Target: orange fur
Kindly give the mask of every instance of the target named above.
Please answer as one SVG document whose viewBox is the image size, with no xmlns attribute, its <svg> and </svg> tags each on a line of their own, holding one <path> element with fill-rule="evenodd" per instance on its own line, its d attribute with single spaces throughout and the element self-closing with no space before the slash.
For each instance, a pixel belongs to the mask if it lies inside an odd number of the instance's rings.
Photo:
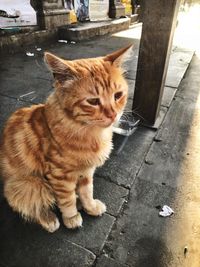
<svg viewBox="0 0 200 267">
<path fill-rule="evenodd" d="M 93 175 L 96 167 L 101 166 L 109 156 L 112 146 L 112 125 L 117 115 L 121 113 L 126 103 L 128 88 L 121 67 L 123 59 L 129 48 L 125 48 L 105 57 L 70 61 L 63 60 L 49 53 L 45 53 L 45 59 L 55 78 L 55 91 L 47 100 L 45 104 L 36 105 L 16 111 L 9 119 L 4 129 L 1 150 L 1 168 L 4 180 L 4 195 L 12 208 L 20 213 L 27 219 L 33 220 L 39 223 L 50 232 L 54 231 L 60 226 L 55 214 L 51 211 L 51 207 L 56 203 L 61 210 L 64 224 L 69 228 L 81 227 L 82 219 L 76 208 L 76 193 L 78 193 L 84 209 L 90 214 L 96 216 L 101 215 L 106 209 L 105 205 L 98 200 L 93 200 Z"/>
</svg>

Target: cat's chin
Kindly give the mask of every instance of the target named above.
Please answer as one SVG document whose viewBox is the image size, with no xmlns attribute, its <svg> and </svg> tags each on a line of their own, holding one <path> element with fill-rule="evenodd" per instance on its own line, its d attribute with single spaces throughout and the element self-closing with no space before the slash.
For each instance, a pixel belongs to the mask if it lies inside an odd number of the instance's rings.
<svg viewBox="0 0 200 267">
<path fill-rule="evenodd" d="M 113 123 L 113 121 L 104 121 L 106 122 L 102 122 L 97 125 L 98 126 L 102 128 L 106 128 L 110 127 Z"/>
</svg>

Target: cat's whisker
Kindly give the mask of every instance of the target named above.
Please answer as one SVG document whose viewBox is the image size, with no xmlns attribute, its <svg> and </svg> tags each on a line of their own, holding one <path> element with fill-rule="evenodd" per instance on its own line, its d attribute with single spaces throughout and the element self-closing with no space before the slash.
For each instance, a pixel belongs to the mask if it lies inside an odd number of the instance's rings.
<svg viewBox="0 0 200 267">
<path fill-rule="evenodd" d="M 140 118 L 144 120 L 146 120 L 135 110 L 137 109 L 131 110 L 126 110 L 125 108 L 123 115 L 122 116 L 127 114 L 124 113 L 130 113 L 131 115 L 131 113 L 136 115 Z"/>
<path fill-rule="evenodd" d="M 128 119 L 130 117 L 126 114 L 123 114 L 121 117 L 121 119 Z"/>
</svg>

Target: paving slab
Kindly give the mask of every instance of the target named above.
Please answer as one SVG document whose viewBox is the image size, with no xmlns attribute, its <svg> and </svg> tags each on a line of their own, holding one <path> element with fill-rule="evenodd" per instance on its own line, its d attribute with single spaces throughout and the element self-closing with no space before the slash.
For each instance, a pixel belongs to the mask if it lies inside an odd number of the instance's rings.
<svg viewBox="0 0 200 267">
<path fill-rule="evenodd" d="M 6 203 L 1 201 L 0 206 L 1 213 L 0 228 L 1 228 L 0 235 L 1 242 L 0 243 L 0 267 L 42 267 L 46 266 L 51 267 L 62 267 L 64 266 L 69 267 L 73 266 L 76 267 L 91 266 L 95 259 L 95 255 L 93 253 L 86 249 L 68 241 L 67 238 L 67 234 L 60 238 L 57 234 L 52 234 L 42 230 L 39 226 L 32 224 L 24 223 L 17 213 L 13 213 Z"/>
<path fill-rule="evenodd" d="M 24 53 L 18 53 L 15 57 L 14 62 L 12 56 L 8 56 L 3 59 L 3 63 L 1 66 L 1 93 L 5 95 L 12 96 L 18 98 L 22 95 L 33 92 L 32 94 L 24 96 L 23 100 L 32 101 L 35 103 L 44 102 L 46 98 L 52 91 L 52 77 L 44 63 L 43 56 L 43 51 L 41 52 L 36 51 L 35 47 L 25 48 Z M 134 52 L 132 60 L 128 62 L 126 67 L 128 71 L 126 75 L 128 78 L 135 79 L 137 65 L 139 40 L 134 37 L 135 28 L 123 32 L 129 36 L 133 35 L 133 38 L 122 38 L 115 36 L 105 37 L 98 40 L 98 51 L 94 46 L 94 41 L 72 44 L 55 44 L 54 46 L 42 47 L 45 50 L 49 50 L 65 58 L 71 59 L 99 56 L 107 54 L 110 49 L 112 43 L 115 42 L 116 49 L 120 48 L 133 42 L 134 44 Z M 179 64 L 182 69 L 184 64 L 188 64 L 192 53 L 191 51 L 185 51 L 177 48 L 173 50 L 171 57 L 169 72 L 172 67 L 172 74 L 176 74 L 173 68 Z M 25 55 L 28 50 L 35 53 L 35 57 L 29 57 Z M 173 90 L 165 90 L 164 97 L 170 95 L 166 93 Z M 132 85 L 130 81 L 131 86 L 130 87 L 132 92 Z M 73 52 L 76 47 L 76 53 Z M 169 106 L 169 102 L 167 98 L 167 103 Z M 85 52 L 83 55 L 82 48 Z M 166 105 L 164 98 L 164 105 Z M 39 80 L 39 86 L 37 85 Z M 172 85 L 176 87 L 178 85 Z"/>
<path fill-rule="evenodd" d="M 1 57 L 2 63 L 0 67 L 1 73 L 1 77 L 8 78 L 12 78 L 16 77 L 17 78 L 21 77 L 26 79 L 27 78 L 23 75 L 28 75 L 34 78 L 49 78 L 49 72 L 45 65 L 43 58 L 43 50 L 41 51 L 36 51 L 35 47 L 30 49 L 26 48 L 23 52 L 14 54 L 15 55 L 7 54 Z M 34 56 L 32 57 L 26 55 L 26 52 L 29 52 L 34 53 Z M 5 72 L 6 73 L 6 77 L 4 77 Z"/>
<path fill-rule="evenodd" d="M 128 205 L 125 207 L 123 215 L 118 219 L 110 235 L 105 248 L 106 253 L 117 261 L 129 266 L 140 267 L 160 267 L 191 266 L 198 267 L 200 253 L 199 249 L 200 241 L 199 232 L 200 234 L 199 221 L 200 217 L 199 196 L 196 200 L 194 194 L 192 199 L 188 199 L 185 191 L 179 191 L 169 186 L 154 184 L 137 178 L 135 185 L 132 189 Z M 155 208 L 166 204 L 174 208 L 175 214 L 168 218 L 163 218 L 158 216 L 159 210 Z M 187 245 L 189 254 L 185 258 L 184 249 Z M 195 191 L 191 187 L 189 191 Z"/>
<path fill-rule="evenodd" d="M 0 83 L 1 89 L 0 94 L 8 96 L 13 97 L 27 101 L 31 101 L 34 103 L 39 103 L 43 102 L 46 98 L 52 91 L 52 77 L 44 63 L 43 56 L 42 54 L 38 54 L 36 58 L 32 58 L 28 57 L 24 54 L 18 54 L 15 56 L 15 60 L 13 60 L 13 56 L 9 56 L 3 59 L 3 63 L 0 68 Z"/>
<path fill-rule="evenodd" d="M 126 198 L 129 192 L 129 190 L 128 190 L 123 187 L 117 185 L 104 179 L 105 178 L 99 177 L 98 176 L 94 178 L 94 196 L 102 201 L 106 204 L 107 208 L 107 213 L 108 213 L 116 217 L 119 213 L 124 203 L 125 201 L 126 203 Z"/>
<path fill-rule="evenodd" d="M 99 255 L 111 230 L 112 227 L 115 220 L 115 217 L 108 215 L 110 214 L 105 214 L 99 217 L 95 217 L 89 216 L 82 212 L 83 222 L 83 227 L 79 229 L 77 229 L 73 231 L 68 229 L 62 225 L 61 225 L 60 229 L 53 235 L 66 239 L 65 238 L 69 241 L 87 249 L 93 252 L 94 254 Z"/>
<path fill-rule="evenodd" d="M 90 57 L 103 56 L 116 50 L 128 45 L 133 41 L 135 44 L 135 52 L 137 48 L 139 41 L 132 38 L 121 38 L 113 36 L 107 36 L 98 40 L 98 49 L 93 39 L 84 43 L 64 44 L 57 43 L 47 46 L 44 45 L 41 52 L 37 52 L 35 48 L 31 46 L 24 49 L 24 52 L 15 54 L 13 61 L 13 55 L 5 55 L 2 59 L 2 63 L 0 67 L 0 80 L 1 94 L 12 97 L 19 98 L 23 95 L 23 100 L 27 101 L 31 101 L 34 103 L 39 103 L 44 102 L 46 98 L 53 90 L 52 86 L 53 82 L 52 76 L 45 65 L 43 58 L 43 51 L 49 51 L 69 60 L 81 58 L 86 58 Z M 28 57 L 26 54 L 27 51 L 34 52 L 34 57 Z M 113 43 L 115 43 L 115 47 L 113 50 Z"/>
<path fill-rule="evenodd" d="M 1 216 L 0 224 L 1 228 L 0 233 L 1 240 L 7 239 L 9 241 L 5 245 L 1 243 L 2 247 L 0 248 L 1 253 L 7 253 L 8 246 L 15 243 L 20 244 L 21 241 L 23 245 L 23 241 L 24 237 L 26 237 L 26 245 L 28 242 L 33 243 L 33 246 L 37 247 L 37 244 L 44 243 L 43 250 L 47 246 L 55 241 L 60 240 L 57 245 L 61 242 L 70 242 L 91 251 L 96 254 L 99 254 L 102 249 L 112 227 L 115 220 L 113 216 L 106 214 L 100 217 L 95 217 L 89 216 L 82 212 L 83 220 L 83 227 L 79 229 L 74 230 L 70 230 L 65 227 L 60 219 L 61 225 L 58 231 L 51 234 L 44 230 L 38 225 L 33 223 L 25 223 L 23 219 L 16 213 L 13 212 L 4 199 L 1 199 L 0 208 L 0 218 Z M 23 247 L 19 247 L 19 251 L 16 247 L 15 253 L 23 252 Z M 59 211 L 55 211 L 59 217 L 61 217 Z M 51 242 L 49 243 L 45 245 L 45 242 Z M 32 240 L 36 240 L 34 244 Z"/>
<path fill-rule="evenodd" d="M 191 86 L 187 88 L 187 98 L 177 97 L 170 107 L 163 124 L 154 140 L 134 183 L 131 189 L 129 200 L 123 211 L 122 215 L 118 218 L 106 244 L 105 250 L 109 257 L 129 266 L 144 267 L 148 266 L 157 267 L 161 267 L 189 266 L 198 267 L 200 263 L 200 229 L 199 225 L 200 215 L 200 197 L 199 193 L 200 187 L 200 168 L 199 161 L 200 139 L 199 133 L 200 131 L 200 116 L 199 109 L 200 105 L 199 88 L 200 59 L 194 58 L 184 80 L 182 82 L 180 86 L 180 90 L 184 95 L 185 86 L 191 79 Z M 158 216 L 158 208 L 163 205 L 169 205 L 174 210 L 174 214 L 170 217 L 164 218 Z M 196 82 L 192 83 L 195 75 Z M 188 250 L 184 253 L 186 246 Z M 195 64 L 197 60 L 199 64 Z"/>
<path fill-rule="evenodd" d="M 124 213 L 118 220 L 110 235 L 108 240 L 104 249 L 109 256 L 122 264 L 127 264 L 128 266 L 141 267 L 168 267 L 171 257 L 171 253 L 166 247 L 164 240 L 162 240 L 162 234 L 165 230 L 165 226 L 166 220 L 158 217 L 158 211 L 153 207 L 151 208 L 134 200 L 131 198 L 128 206 L 125 208 Z"/>
<path fill-rule="evenodd" d="M 161 105 L 165 107 L 169 108 L 174 98 L 177 91 L 177 88 L 174 88 L 165 86 L 164 89 L 162 100 Z"/>
<path fill-rule="evenodd" d="M 184 180 L 182 179 L 183 171 L 182 167 L 182 163 L 190 159 L 199 153 L 199 148 L 197 132 L 199 129 L 199 118 L 197 114 L 198 106 L 196 108 L 196 103 L 188 100 L 186 101 L 178 97 L 174 102 L 165 121 L 157 135 L 155 140 L 160 140 L 160 142 L 154 142 L 149 152 L 145 159 L 153 164 L 147 166 L 143 171 L 142 177 L 144 175 L 146 180 L 150 180 L 158 183 L 165 182 L 169 185 L 176 187 L 179 186 L 184 186 Z M 198 160 L 192 163 L 198 165 L 199 167 Z"/>
<path fill-rule="evenodd" d="M 129 266 L 140 267 L 160 267 L 191 266 L 198 267 L 200 237 L 199 239 L 199 230 L 200 208 L 197 202 L 184 203 L 184 194 L 169 186 L 156 184 L 137 178 L 135 183 L 131 191 L 129 202 L 125 208 L 123 214 L 117 221 L 110 235 L 105 247 L 106 254 L 118 262 Z M 172 217 L 164 218 L 158 216 L 159 210 L 155 207 L 167 204 L 172 207 L 175 212 Z M 189 248 L 191 253 L 185 257 L 184 252 L 185 245 Z M 181 198 L 182 202 L 177 205 L 177 198 Z M 190 218 L 195 218 L 195 222 Z"/>
<path fill-rule="evenodd" d="M 17 100 L 13 98 L 2 96 L 0 92 L 0 94 L 0 126 L 0 130 L 1 132 L 3 128 L 6 121 L 13 112 L 20 108 L 24 107 L 31 104 L 29 104 L 29 103 Z"/>
<path fill-rule="evenodd" d="M 191 78 L 190 79 L 184 78 L 181 83 L 181 86 L 177 92 L 176 96 L 181 97 L 179 98 L 186 100 L 184 101 L 190 100 L 188 101 L 196 102 L 199 96 L 197 90 L 199 83 L 199 58 L 198 56 L 194 56 L 192 60 L 192 66 L 189 67 L 188 70 L 189 73 Z"/>
<path fill-rule="evenodd" d="M 50 82 L 46 80 L 36 78 L 36 79 L 28 77 L 25 77 L 28 79 L 21 78 L 20 80 L 20 78 L 16 80 L 16 78 L 12 79 L 1 79 L 1 95 L 6 96 L 10 96 L 20 100 L 20 99 L 26 101 L 34 103 L 43 103 L 53 90 Z M 9 85 L 14 84 L 13 87 Z"/>
<path fill-rule="evenodd" d="M 138 176 L 131 190 L 131 197 L 130 199 L 146 206 L 150 208 L 157 208 L 157 214 L 159 210 L 159 206 L 163 207 L 163 205 L 166 205 L 173 206 L 173 202 L 174 196 L 180 193 L 177 189 L 167 185 L 166 184 L 165 182 L 159 183 L 161 184 L 156 184 L 151 181 L 146 181 L 142 175 L 142 177 Z"/>
<path fill-rule="evenodd" d="M 176 48 L 174 49 L 173 49 L 170 57 L 168 71 L 167 73 L 165 85 L 167 86 L 174 87 L 178 87 L 188 67 L 194 53 L 194 51 L 183 49 L 182 51 L 180 48 Z"/>
<path fill-rule="evenodd" d="M 115 259 L 112 259 L 105 255 L 101 255 L 98 259 L 96 265 L 94 266 L 99 267 L 127 267 L 127 265 L 119 263 L 120 262 L 113 260 Z"/>
<path fill-rule="evenodd" d="M 136 175 L 140 168 L 144 158 L 152 142 L 155 132 L 144 128 L 139 128 L 134 134 L 130 136 L 122 151 L 118 154 L 115 153 L 116 150 L 114 150 L 110 157 L 110 159 L 106 161 L 105 165 L 101 168 L 97 170 L 97 175 L 104 177 L 104 178 L 113 182 L 119 185 L 126 186 L 124 187 L 130 188 L 134 180 Z M 118 135 L 115 135 L 114 142 L 116 149 L 121 143 L 124 138 Z"/>
</svg>

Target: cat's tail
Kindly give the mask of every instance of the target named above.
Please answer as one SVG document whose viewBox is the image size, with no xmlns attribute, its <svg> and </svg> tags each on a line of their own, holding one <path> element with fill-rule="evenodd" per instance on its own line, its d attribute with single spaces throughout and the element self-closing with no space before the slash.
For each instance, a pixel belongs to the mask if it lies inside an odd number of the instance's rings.
<svg viewBox="0 0 200 267">
<path fill-rule="evenodd" d="M 13 209 L 13 210 L 18 212 L 27 220 L 35 221 L 40 224 L 46 229 L 51 232 L 55 231 L 59 227 L 59 223 L 56 217 L 51 210 L 51 206 L 52 208 L 55 203 L 55 198 L 51 187 L 47 181 L 44 178 L 35 176 L 27 176 L 29 177 L 17 178 L 13 179 L 11 178 L 5 179 L 4 186 L 4 194 L 9 204 Z"/>
</svg>

